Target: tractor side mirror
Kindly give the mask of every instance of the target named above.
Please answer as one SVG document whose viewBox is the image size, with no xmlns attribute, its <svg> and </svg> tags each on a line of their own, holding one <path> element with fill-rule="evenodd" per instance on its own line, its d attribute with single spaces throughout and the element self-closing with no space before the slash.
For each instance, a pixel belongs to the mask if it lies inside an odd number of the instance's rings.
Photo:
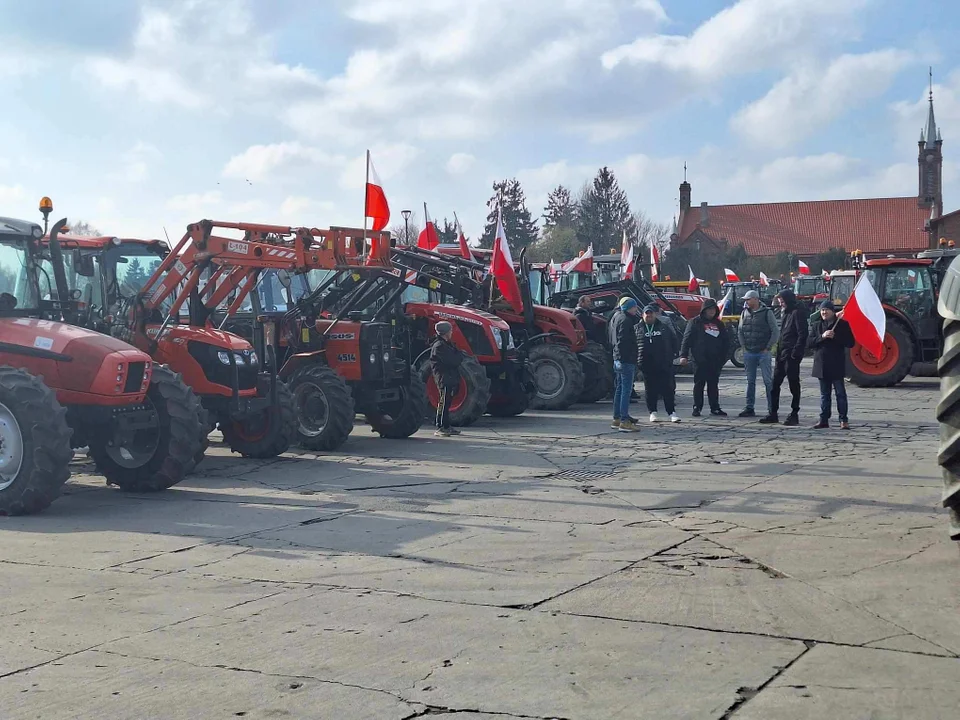
<svg viewBox="0 0 960 720">
<path fill-rule="evenodd" d="M 279 281 L 284 288 L 289 290 L 291 286 L 291 281 L 289 273 L 285 269 L 280 269 L 277 273 L 277 277 Z"/>
<path fill-rule="evenodd" d="M 84 254 L 79 250 L 73 250 L 72 264 L 75 273 L 84 277 L 93 277 L 95 272 L 93 256 Z"/>
</svg>

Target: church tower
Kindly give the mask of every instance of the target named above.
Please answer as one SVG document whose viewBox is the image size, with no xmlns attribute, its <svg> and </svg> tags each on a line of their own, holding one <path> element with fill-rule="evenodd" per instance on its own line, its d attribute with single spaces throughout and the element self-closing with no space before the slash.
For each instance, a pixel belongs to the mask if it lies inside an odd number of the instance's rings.
<svg viewBox="0 0 960 720">
<path fill-rule="evenodd" d="M 930 209 L 939 217 L 943 212 L 942 185 L 942 139 L 936 124 L 934 113 L 931 68 L 930 75 L 929 107 L 926 126 L 921 132 L 919 143 L 919 181 L 918 206 Z"/>
</svg>

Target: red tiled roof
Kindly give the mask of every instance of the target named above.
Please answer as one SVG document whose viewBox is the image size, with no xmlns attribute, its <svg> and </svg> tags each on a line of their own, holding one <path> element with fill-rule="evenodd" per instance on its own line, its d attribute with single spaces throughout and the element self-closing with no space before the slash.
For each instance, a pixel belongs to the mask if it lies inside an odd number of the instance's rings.
<svg viewBox="0 0 960 720">
<path fill-rule="evenodd" d="M 917 197 L 884 198 L 708 206 L 708 226 L 700 229 L 701 207 L 694 206 L 686 213 L 678 232 L 681 243 L 698 229 L 714 239 L 727 241 L 730 249 L 742 243 L 748 254 L 755 256 L 770 256 L 786 251 L 801 255 L 815 255 L 836 246 L 848 250 L 860 249 L 866 252 L 884 252 L 926 249 L 929 243 L 924 225 L 930 214 L 930 210 L 917 207 Z"/>
</svg>

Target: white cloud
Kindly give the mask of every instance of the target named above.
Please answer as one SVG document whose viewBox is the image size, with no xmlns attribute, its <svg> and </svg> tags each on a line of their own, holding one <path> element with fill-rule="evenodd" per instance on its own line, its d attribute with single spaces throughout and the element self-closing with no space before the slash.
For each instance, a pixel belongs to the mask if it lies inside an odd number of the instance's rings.
<svg viewBox="0 0 960 720">
<path fill-rule="evenodd" d="M 337 167 L 346 164 L 346 157 L 326 153 L 315 147 L 306 146 L 298 142 L 284 142 L 270 145 L 255 145 L 248 148 L 243 152 L 230 158 L 222 172 L 222 177 L 261 181 L 288 172 L 311 167 Z"/>
<path fill-rule="evenodd" d="M 658 0 L 635 0 L 634 5 L 636 8 L 651 15 L 658 22 L 667 22 L 669 18 L 666 12 Z"/>
<path fill-rule="evenodd" d="M 447 171 L 453 175 L 460 175 L 468 172 L 474 166 L 476 159 L 474 156 L 468 153 L 459 152 L 452 155 L 449 159 L 446 166 Z"/>
<path fill-rule="evenodd" d="M 325 213 L 331 213 L 336 207 L 334 203 L 327 201 L 319 201 L 303 196 L 290 196 L 285 199 L 280 207 L 280 213 L 285 218 L 290 218 L 288 222 L 292 225 L 315 224 L 315 217 L 313 222 L 306 216 L 321 215 Z"/>
<path fill-rule="evenodd" d="M 371 159 L 381 180 L 386 184 L 388 180 L 403 172 L 421 153 L 420 149 L 405 143 L 379 144 L 370 148 Z M 363 189 L 366 179 L 366 152 L 346 162 L 342 170 L 339 181 L 340 187 L 347 190 Z M 390 189 L 385 187 L 388 197 L 390 196 Z"/>
<path fill-rule="evenodd" d="M 209 104 L 210 99 L 193 90 L 175 73 L 167 69 L 124 63 L 111 58 L 95 58 L 88 61 L 86 67 L 90 74 L 105 88 L 121 92 L 132 90 L 143 99 L 154 104 L 172 104 L 191 109 L 197 109 Z"/>
<path fill-rule="evenodd" d="M 731 75 L 760 70 L 771 65 L 779 65 L 839 37 L 847 38 L 855 31 L 847 21 L 866 4 L 867 0 L 741 0 L 705 21 L 690 36 L 668 35 L 642 36 L 630 44 L 620 46 L 603 54 L 602 65 L 609 70 L 624 65 L 657 67 L 690 75 L 700 81 L 709 82 Z"/>
<path fill-rule="evenodd" d="M 121 155 L 119 169 L 111 174 L 110 177 L 129 183 L 141 183 L 148 179 L 152 165 L 163 158 L 162 153 L 154 145 L 139 140 L 135 145 Z"/>
<path fill-rule="evenodd" d="M 219 208 L 223 201 L 223 195 L 218 191 L 210 191 L 203 193 L 193 193 L 176 195 L 170 198 L 166 204 L 169 209 L 186 214 L 197 219 L 212 210 Z"/>
<path fill-rule="evenodd" d="M 25 197 L 24 188 L 20 185 L 0 185 L 0 203 L 13 203 L 21 200 Z"/>
<path fill-rule="evenodd" d="M 817 132 L 821 127 L 887 91 L 896 75 L 912 58 L 909 53 L 892 48 L 859 55 L 843 55 L 835 59 L 825 67 L 818 63 L 802 66 L 775 84 L 764 97 L 746 106 L 731 119 L 731 127 L 745 139 L 774 147 L 787 147 Z"/>
</svg>

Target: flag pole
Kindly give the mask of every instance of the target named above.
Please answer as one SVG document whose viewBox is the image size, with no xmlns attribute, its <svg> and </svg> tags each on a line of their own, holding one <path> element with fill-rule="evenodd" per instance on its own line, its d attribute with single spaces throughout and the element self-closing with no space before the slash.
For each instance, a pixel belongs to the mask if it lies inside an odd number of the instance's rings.
<svg viewBox="0 0 960 720">
<path fill-rule="evenodd" d="M 366 253 L 367 243 L 367 197 L 370 175 L 370 152 L 367 148 L 366 155 L 366 175 L 364 189 L 364 199 L 363 246 L 362 251 Z"/>
</svg>

